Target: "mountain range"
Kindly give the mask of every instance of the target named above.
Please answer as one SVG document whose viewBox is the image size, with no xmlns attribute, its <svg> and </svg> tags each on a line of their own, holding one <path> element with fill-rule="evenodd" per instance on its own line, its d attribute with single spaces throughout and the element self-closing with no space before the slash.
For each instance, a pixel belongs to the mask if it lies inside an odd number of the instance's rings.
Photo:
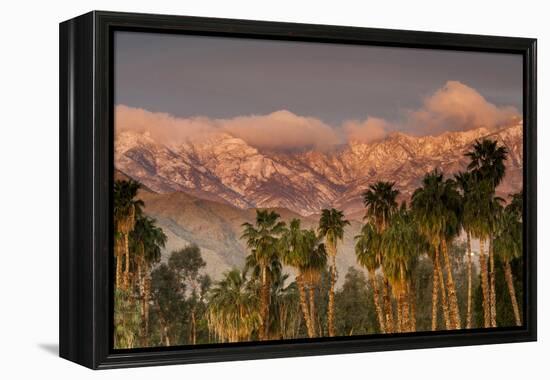
<svg viewBox="0 0 550 380">
<path fill-rule="evenodd" d="M 401 133 L 392 133 L 382 140 L 369 143 L 353 142 L 325 151 L 314 150 L 297 152 L 287 151 L 262 151 L 227 133 L 212 133 L 205 137 L 176 145 L 169 145 L 156 141 L 147 133 L 123 131 L 116 135 L 115 150 L 115 165 L 118 170 L 139 181 L 153 191 L 159 193 L 182 192 L 204 199 L 225 203 L 242 209 L 257 208 L 285 208 L 303 216 L 317 214 L 323 208 L 336 207 L 352 217 L 360 217 L 363 209 L 361 195 L 368 185 L 378 180 L 393 181 L 400 192 L 400 199 L 408 199 L 419 185 L 424 174 L 436 168 L 448 176 L 466 168 L 467 158 L 463 156 L 476 139 L 486 137 L 494 139 L 508 148 L 507 173 L 505 180 L 498 190 L 501 196 L 520 190 L 522 183 L 522 124 L 517 124 L 493 132 L 483 127 L 459 132 L 449 132 L 436 136 L 415 137 Z"/>
<path fill-rule="evenodd" d="M 192 243 L 198 245 L 207 264 L 207 272 L 216 280 L 230 267 L 241 267 L 248 252 L 240 236 L 243 222 L 253 222 L 256 208 L 274 209 L 287 223 L 293 218 L 301 218 L 304 228 L 316 228 L 321 208 L 335 207 L 343 210 L 351 221 L 339 250 L 337 266 L 341 274 L 337 286 L 341 285 L 347 268 L 356 264 L 353 237 L 359 233 L 364 212 L 361 194 L 370 184 L 378 180 L 393 181 L 400 192 L 400 200 L 408 199 L 421 182 L 425 173 L 438 167 L 447 177 L 465 168 L 467 164 L 464 154 L 478 138 L 489 137 L 506 146 L 509 152 L 505 179 L 498 189 L 499 195 L 504 196 L 520 190 L 522 185 L 522 125 L 518 124 L 495 131 L 480 128 L 459 132 L 449 132 L 436 136 L 417 137 L 395 132 L 381 140 L 369 143 L 352 142 L 326 151 L 262 151 L 227 133 L 215 133 L 194 141 L 188 141 L 182 144 L 168 144 L 157 141 L 149 134 L 123 130 L 116 135 L 115 146 L 116 178 L 121 179 L 133 178 L 144 184 L 138 196 L 145 202 L 145 212 L 154 218 L 168 236 L 167 245 L 163 252 L 164 260 L 171 251 Z"/>
</svg>

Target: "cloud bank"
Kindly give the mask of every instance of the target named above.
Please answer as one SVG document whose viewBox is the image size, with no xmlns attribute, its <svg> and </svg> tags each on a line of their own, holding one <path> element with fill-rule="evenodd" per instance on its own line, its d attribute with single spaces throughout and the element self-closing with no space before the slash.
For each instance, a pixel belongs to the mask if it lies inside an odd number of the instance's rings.
<svg viewBox="0 0 550 380">
<path fill-rule="evenodd" d="M 115 127 L 117 131 L 133 130 L 139 132 L 147 132 L 155 139 L 164 143 L 180 143 L 191 137 L 204 135 L 215 131 L 215 126 L 209 118 L 204 117 L 178 118 L 166 113 L 153 112 L 140 108 L 135 108 L 122 105 L 117 105 L 115 111 Z"/>
<path fill-rule="evenodd" d="M 291 112 L 284 110 L 280 110 L 264 116 L 260 115 L 246 116 L 238 117 L 230 119 L 218 121 L 218 128 L 244 140 L 253 146 L 266 149 L 288 149 L 292 150 L 305 148 L 326 149 L 335 144 L 339 143 L 340 139 L 334 128 L 313 117 L 306 117 L 298 116 Z"/>
<path fill-rule="evenodd" d="M 474 89 L 458 81 L 448 81 L 443 87 L 425 99 L 422 107 L 418 110 L 408 111 L 406 124 L 413 129 L 417 129 L 423 134 L 436 134 L 447 131 L 465 130 L 482 126 L 492 129 L 506 124 L 513 118 L 519 117 L 519 112 L 515 107 L 507 106 L 499 107 L 489 102 L 478 92 Z"/>
<path fill-rule="evenodd" d="M 259 149 L 283 150 L 313 149 L 324 150 L 336 145 L 352 141 L 366 143 L 381 140 L 391 131 L 410 131 L 418 135 L 433 135 L 448 131 L 464 130 L 483 126 L 492 129 L 509 123 L 511 119 L 520 117 L 518 110 L 510 106 L 500 107 L 489 102 L 476 90 L 458 81 L 449 81 L 441 88 L 426 98 L 419 109 L 405 111 L 401 121 L 393 123 L 383 119 L 370 116 L 363 120 L 347 120 L 336 126 L 329 125 L 317 118 L 297 115 L 287 110 L 281 110 L 265 115 L 254 115 L 242 116 L 226 119 L 216 119 L 202 116 L 186 118 L 178 118 L 166 113 L 153 112 L 143 109 L 117 105 L 115 112 L 116 131 L 131 130 L 150 133 L 153 138 L 168 144 L 178 144 L 188 140 L 197 139 L 214 132 L 224 132 L 244 140 L 249 144 Z"/>
<path fill-rule="evenodd" d="M 214 119 L 206 117 L 177 118 L 165 113 L 150 112 L 144 109 L 134 108 L 123 105 L 117 105 L 115 112 L 115 124 L 117 131 L 130 130 L 141 132 L 147 132 L 157 140 L 169 144 L 177 144 L 185 141 L 197 139 L 214 132 L 224 132 L 244 140 L 249 144 L 260 149 L 286 150 L 309 149 L 326 149 L 341 142 L 341 138 L 335 129 L 316 118 L 299 116 L 289 111 L 281 110 L 265 115 L 259 115 L 241 116 L 229 119 Z"/>
</svg>

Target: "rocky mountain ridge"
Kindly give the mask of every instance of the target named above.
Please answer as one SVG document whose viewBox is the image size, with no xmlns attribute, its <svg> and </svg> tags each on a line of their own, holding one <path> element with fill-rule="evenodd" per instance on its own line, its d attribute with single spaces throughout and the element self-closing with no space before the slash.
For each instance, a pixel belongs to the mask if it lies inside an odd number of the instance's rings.
<svg viewBox="0 0 550 380">
<path fill-rule="evenodd" d="M 392 133 L 377 142 L 365 143 L 353 141 L 328 151 L 276 152 L 262 151 L 227 133 L 212 133 L 207 136 L 180 144 L 164 144 L 155 140 L 147 133 L 120 131 L 115 137 L 115 165 L 118 170 L 141 182 L 156 193 L 184 192 L 199 198 L 228 204 L 241 209 L 258 208 L 285 208 L 303 216 L 317 214 L 322 208 L 335 207 L 342 209 L 349 215 L 358 215 L 362 212 L 361 193 L 372 183 L 378 180 L 394 181 L 401 194 L 401 199 L 408 199 L 426 173 L 438 167 L 447 176 L 467 167 L 467 159 L 464 154 L 476 140 L 484 137 L 495 139 L 509 150 L 506 178 L 498 190 L 501 196 L 520 190 L 522 185 L 522 125 L 519 123 L 493 132 L 483 127 L 459 132 L 449 132 L 436 136 L 415 137 L 401 133 Z"/>
</svg>

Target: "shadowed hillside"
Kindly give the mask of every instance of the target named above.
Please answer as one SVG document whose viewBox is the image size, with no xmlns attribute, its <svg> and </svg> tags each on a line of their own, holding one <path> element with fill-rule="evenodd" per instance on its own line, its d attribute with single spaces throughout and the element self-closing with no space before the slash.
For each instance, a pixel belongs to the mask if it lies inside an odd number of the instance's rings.
<svg viewBox="0 0 550 380">
<path fill-rule="evenodd" d="M 197 244 L 201 249 L 204 258 L 207 263 L 208 272 L 214 279 L 218 279 L 224 271 L 233 267 L 242 267 L 245 258 L 248 253 L 245 244 L 240 238 L 242 231 L 241 225 L 246 222 L 253 223 L 256 213 L 255 209 L 242 210 L 227 204 L 202 199 L 180 192 L 159 194 L 148 191 L 140 191 L 139 196 L 145 203 L 145 213 L 156 219 L 158 224 L 164 231 L 169 238 L 166 247 L 163 251 L 163 258 L 171 251 L 191 243 Z M 353 237 L 359 233 L 360 223 L 354 220 L 347 230 L 336 263 L 343 274 L 349 266 L 357 264 L 353 250 Z M 287 223 L 294 218 L 301 218 L 304 228 L 315 228 L 318 224 L 318 216 L 304 217 L 283 208 L 272 209 L 281 215 L 281 219 Z M 344 280 L 341 276 L 339 283 Z"/>
</svg>

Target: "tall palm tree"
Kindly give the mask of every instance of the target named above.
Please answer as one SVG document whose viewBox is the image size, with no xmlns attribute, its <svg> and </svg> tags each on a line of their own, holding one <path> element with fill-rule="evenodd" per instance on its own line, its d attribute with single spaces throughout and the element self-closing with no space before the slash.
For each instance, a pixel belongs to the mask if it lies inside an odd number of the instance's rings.
<svg viewBox="0 0 550 380">
<path fill-rule="evenodd" d="M 441 259 L 441 247 L 430 247 L 429 255 L 433 262 L 433 271 L 432 296 L 432 331 L 437 330 L 437 325 L 438 305 L 441 305 L 442 313 L 446 329 L 448 330 L 453 328 L 453 324 L 451 322 L 445 279 L 442 268 Z M 441 302 L 438 301 L 439 292 L 441 295 Z"/>
<path fill-rule="evenodd" d="M 141 208 L 144 206 L 143 201 L 135 199 L 135 198 L 140 187 L 139 183 L 133 180 L 126 181 L 122 180 L 116 180 L 114 187 L 114 219 L 117 238 L 122 240 L 122 248 L 123 252 L 117 249 L 116 266 L 116 288 L 127 288 L 129 284 L 130 257 L 129 240 L 129 234 L 134 228 L 137 215 L 141 214 Z M 122 274 L 122 259 L 121 255 L 125 257 L 124 277 Z"/>
<path fill-rule="evenodd" d="M 316 336 L 318 330 L 320 335 L 323 329 L 316 324 L 315 290 L 320 282 L 322 272 L 326 269 L 328 258 L 326 247 L 323 242 L 323 237 L 318 235 L 313 229 L 303 231 L 304 236 L 305 250 L 308 252 L 307 259 L 301 270 L 304 280 L 308 288 L 309 307 L 310 317 L 313 327 L 314 333 Z"/>
<path fill-rule="evenodd" d="M 497 233 L 499 220 L 500 216 L 503 211 L 503 205 L 504 201 L 501 197 L 492 196 L 489 200 L 489 205 L 490 213 L 487 221 L 490 233 L 489 238 L 489 245 L 488 249 L 489 255 L 489 281 L 490 291 L 489 295 L 490 307 L 490 319 L 491 327 L 497 327 L 496 295 L 495 255 L 494 240 Z"/>
<path fill-rule="evenodd" d="M 363 193 L 363 202 L 366 208 L 365 219 L 373 223 L 379 234 L 383 234 L 389 223 L 393 214 L 397 208 L 397 197 L 399 193 L 394 187 L 395 183 L 380 181 L 369 186 L 368 190 Z M 381 243 L 379 253 L 384 285 L 383 290 L 383 299 L 385 318 L 384 326 L 386 332 L 390 333 L 394 331 L 393 308 L 391 300 L 391 291 L 389 281 L 384 270 L 384 247 Z"/>
<path fill-rule="evenodd" d="M 460 172 L 455 175 L 455 180 L 461 193 L 462 213 L 462 227 L 466 234 L 467 244 L 467 305 L 466 328 L 468 329 L 472 328 L 472 316 L 473 312 L 472 305 L 472 256 L 471 233 L 471 226 L 475 223 L 476 213 L 474 200 L 472 196 L 473 190 L 475 183 L 473 175 L 469 172 Z"/>
<path fill-rule="evenodd" d="M 362 228 L 360 235 L 355 236 L 355 251 L 357 262 L 367 270 L 370 283 L 373 290 L 373 296 L 380 332 L 385 333 L 385 329 L 384 316 L 380 302 L 380 295 L 376 276 L 376 272 L 381 264 L 381 249 L 382 237 L 375 227 L 372 223 L 365 223 Z"/>
<path fill-rule="evenodd" d="M 387 225 L 392 215 L 397 210 L 397 198 L 399 191 L 394 188 L 395 183 L 380 181 L 372 185 L 370 185 L 368 190 L 363 193 L 363 202 L 366 208 L 366 213 L 365 218 L 373 221 L 379 232 L 383 232 Z"/>
<path fill-rule="evenodd" d="M 342 211 L 333 208 L 331 209 L 323 209 L 319 223 L 318 233 L 326 239 L 326 245 L 329 257 L 330 257 L 330 283 L 328 309 L 328 328 L 329 336 L 333 337 L 335 335 L 334 316 L 334 310 L 335 306 L 334 302 L 335 296 L 335 286 L 337 278 L 336 258 L 337 252 L 337 245 L 339 240 L 343 240 L 344 230 L 345 226 L 350 224 L 350 222 L 344 218 L 344 215 Z"/>
<path fill-rule="evenodd" d="M 504 146 L 498 146 L 497 140 L 483 139 L 483 140 L 475 142 L 471 150 L 464 154 L 465 156 L 470 158 L 471 162 L 469 163 L 468 168 L 473 174 L 483 179 L 488 179 L 493 189 L 495 189 L 501 183 L 504 178 L 506 169 L 505 163 L 508 153 L 508 149 Z"/>
<path fill-rule="evenodd" d="M 514 199 L 504 210 L 500 215 L 497 232 L 494 242 L 494 246 L 495 250 L 503 262 L 506 281 L 513 309 L 516 326 L 522 326 L 520 311 L 516 295 L 512 270 L 510 262 L 516 259 L 521 258 L 522 254 L 522 226 L 521 211 L 517 209 L 517 200 Z"/>
<path fill-rule="evenodd" d="M 246 243 L 251 252 L 249 261 L 254 263 L 259 270 L 259 276 L 261 280 L 260 299 L 260 308 L 261 326 L 259 336 L 260 340 L 266 340 L 268 335 L 269 317 L 270 287 L 270 269 L 274 263 L 279 261 L 279 253 L 277 249 L 278 243 L 278 239 L 285 229 L 285 223 L 279 220 L 280 215 L 273 211 L 263 210 L 257 210 L 255 226 L 249 223 L 242 223 L 243 231 L 241 238 L 246 240 Z"/>
<path fill-rule="evenodd" d="M 289 275 L 280 272 L 279 276 L 273 279 L 271 285 L 270 330 L 270 335 L 271 339 L 290 339 L 298 337 L 301 322 L 299 317 L 300 311 L 299 302 L 296 302 L 298 290 L 295 282 L 286 285 Z"/>
<path fill-rule="evenodd" d="M 209 305 L 207 317 L 209 329 L 213 332 L 218 339 L 223 342 L 229 342 L 250 341 L 253 333 L 261 326 L 261 318 L 258 312 L 258 300 L 255 292 L 251 290 L 245 278 L 237 268 L 224 273 L 223 277 L 210 291 L 208 295 L 208 303 Z"/>
<path fill-rule="evenodd" d="M 492 185 L 486 180 L 480 180 L 474 177 L 474 183 L 470 189 L 469 202 L 471 206 L 466 209 L 464 215 L 464 221 L 467 221 L 469 230 L 471 237 L 479 240 L 479 256 L 482 294 L 483 320 L 484 327 L 492 327 L 491 314 L 491 295 L 488 262 L 485 247 L 485 243 L 488 238 L 491 242 L 491 235 L 496 223 L 496 215 L 498 214 L 500 206 L 500 198 L 495 198 L 493 195 Z M 491 247 L 487 250 L 491 252 Z"/>
<path fill-rule="evenodd" d="M 438 265 L 439 256 L 442 257 L 446 275 L 446 290 L 448 294 L 450 320 L 452 329 L 460 329 L 461 323 L 457 297 L 447 250 L 447 240 L 451 231 L 458 231 L 460 204 L 460 197 L 453 180 L 443 180 L 443 176 L 437 169 L 425 175 L 421 187 L 415 190 L 412 197 L 412 207 L 419 230 L 430 243 L 435 251 L 434 260 L 434 272 Z M 439 282 L 443 283 L 444 279 L 439 277 Z"/>
<path fill-rule="evenodd" d="M 416 327 L 411 320 L 411 307 L 415 300 L 410 296 L 412 272 L 420 254 L 424 252 L 428 249 L 427 244 L 423 236 L 421 236 L 405 204 L 403 204 L 399 210 L 392 215 L 391 222 L 382 236 L 382 244 L 385 246 L 386 254 L 384 261 L 384 268 L 392 287 L 393 294 L 397 302 L 397 332 L 403 332 L 414 331 Z"/>
<path fill-rule="evenodd" d="M 306 249 L 305 237 L 301 227 L 301 223 L 299 219 L 293 219 L 290 223 L 289 228 L 285 230 L 281 237 L 280 242 L 283 262 L 287 265 L 291 266 L 297 269 L 298 273 L 296 277 L 296 282 L 298 287 L 300 304 L 307 330 L 308 336 L 311 338 L 315 336 L 315 331 L 308 304 L 303 269 L 307 266 L 309 253 Z"/>
<path fill-rule="evenodd" d="M 160 261 L 162 248 L 164 248 L 167 241 L 167 237 L 161 228 L 155 225 L 156 221 L 153 219 L 143 215 L 139 215 L 136 220 L 134 228 L 130 235 L 133 247 L 133 251 L 136 252 L 135 257 L 138 287 L 141 299 L 141 314 L 143 323 L 142 328 L 142 335 L 144 339 L 148 339 L 149 323 L 149 306 L 151 287 L 151 273 L 152 266 Z M 147 345 L 146 341 L 143 345 Z"/>
<path fill-rule="evenodd" d="M 492 195 L 494 195 L 497 186 L 501 183 L 504 178 L 506 169 L 505 162 L 507 158 L 508 151 L 505 146 L 498 146 L 497 140 L 484 139 L 475 142 L 471 150 L 465 154 L 471 161 L 468 167 L 478 181 L 487 181 Z M 491 327 L 496 327 L 496 303 L 494 263 L 494 251 L 492 246 L 493 238 L 493 232 L 491 231 L 489 237 L 489 272 L 488 277 L 489 287 L 488 291 L 489 315 L 490 323 Z M 494 223 L 488 222 L 491 230 L 495 228 Z"/>
<path fill-rule="evenodd" d="M 319 282 L 322 270 L 326 267 L 327 261 L 327 253 L 321 237 L 317 236 L 314 230 L 309 230 L 301 229 L 301 221 L 298 219 L 293 219 L 290 223 L 289 229 L 285 230 L 280 239 L 281 250 L 283 253 L 283 262 L 288 265 L 294 267 L 298 272 L 296 277 L 296 281 L 299 292 L 300 304 L 308 332 L 308 337 L 313 337 L 317 336 L 315 318 L 315 287 Z"/>
</svg>

